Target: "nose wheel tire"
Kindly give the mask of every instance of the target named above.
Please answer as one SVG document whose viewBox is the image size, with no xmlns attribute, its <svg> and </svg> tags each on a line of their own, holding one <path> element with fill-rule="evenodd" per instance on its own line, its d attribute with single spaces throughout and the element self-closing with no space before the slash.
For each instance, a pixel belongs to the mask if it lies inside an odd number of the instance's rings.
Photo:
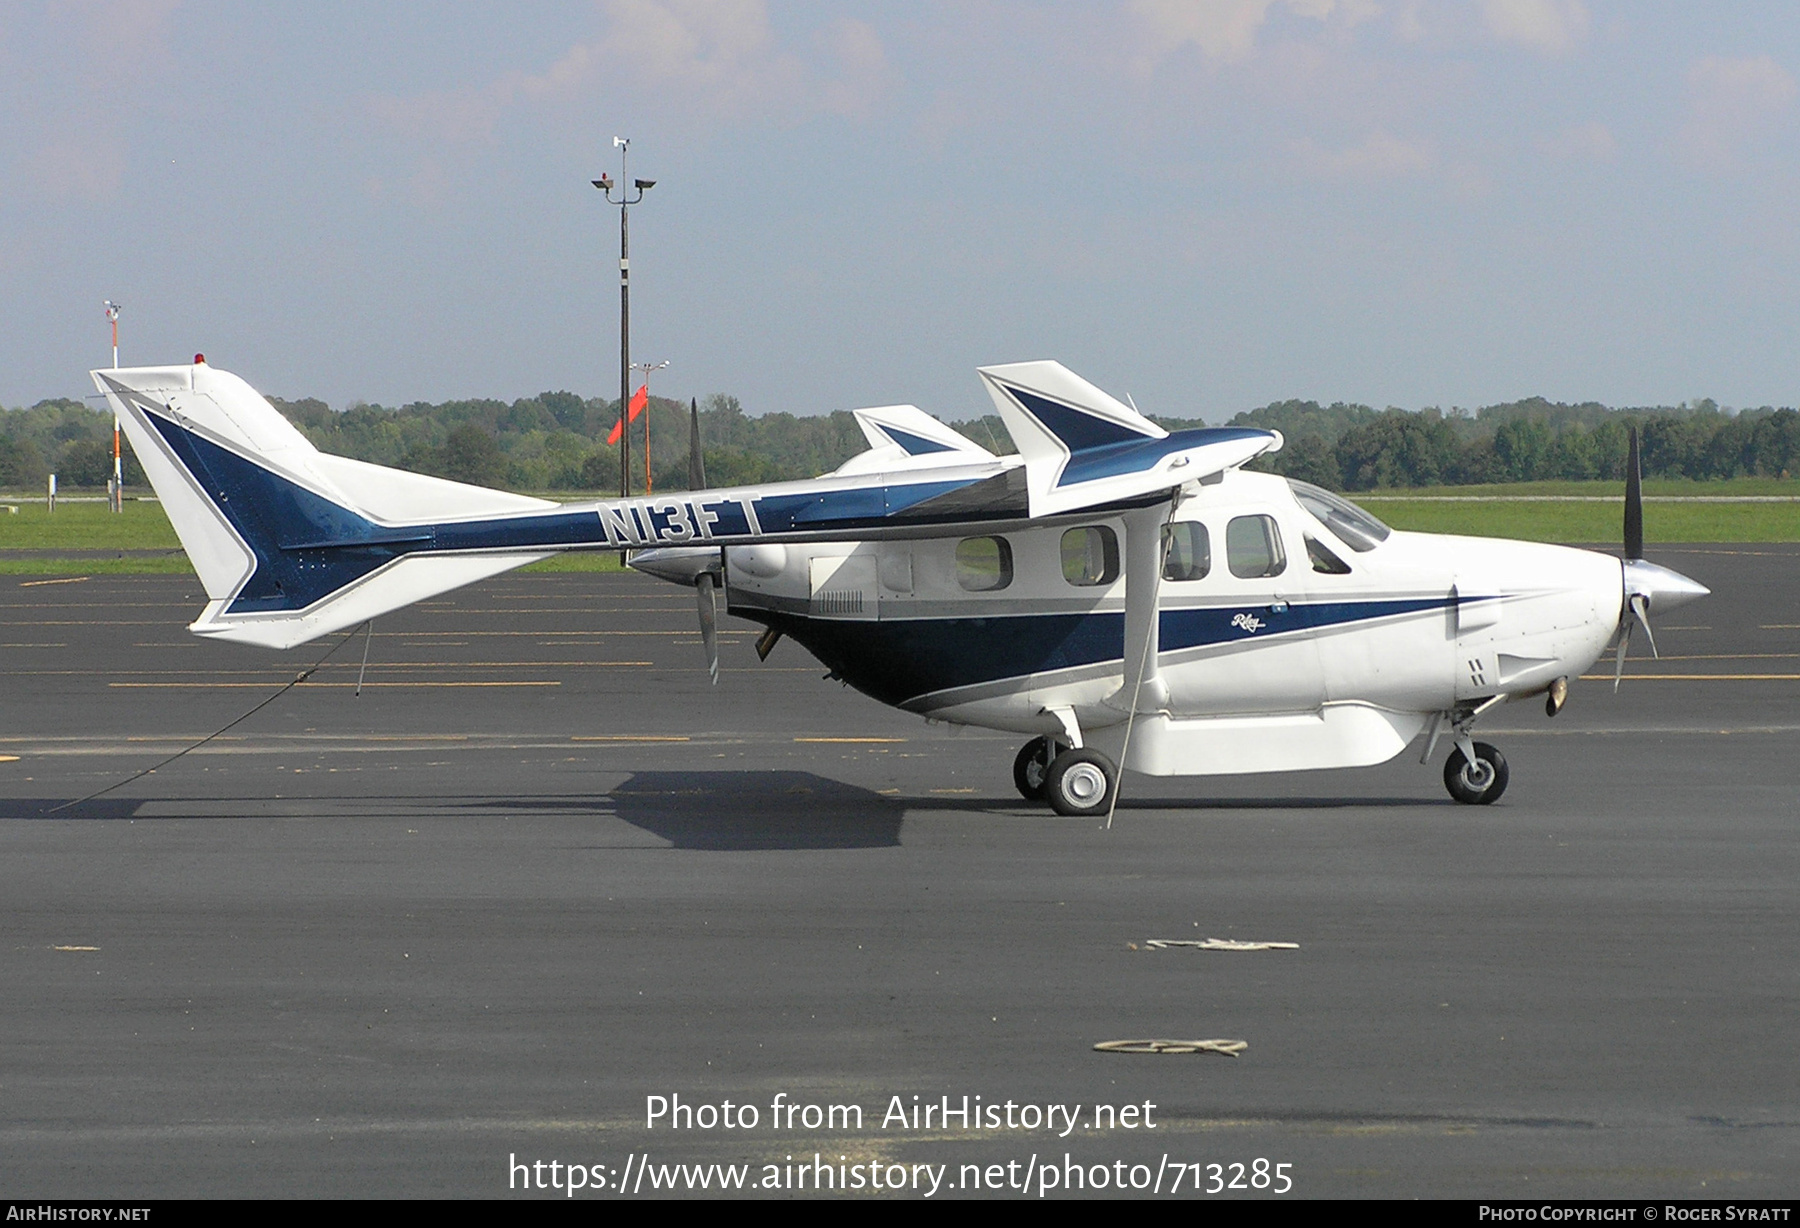
<svg viewBox="0 0 1800 1228">
<path fill-rule="evenodd" d="M 1042 802 L 1046 799 L 1045 784 L 1050 764 L 1055 755 L 1056 747 L 1048 738 L 1040 737 L 1025 744 L 1016 756 L 1013 767 L 1013 777 L 1016 788 L 1025 801 Z"/>
<path fill-rule="evenodd" d="M 1105 756 L 1088 749 L 1069 749 L 1061 752 L 1051 761 L 1045 778 L 1044 797 L 1058 814 L 1074 817 L 1104 813 L 1111 805 L 1117 786 L 1117 769 Z"/>
<path fill-rule="evenodd" d="M 1473 745 L 1476 757 L 1471 765 L 1460 748 L 1453 749 L 1444 769 L 1444 783 L 1453 800 L 1463 804 L 1491 804 L 1504 793 L 1510 777 L 1505 757 L 1491 744 L 1476 741 Z"/>
</svg>

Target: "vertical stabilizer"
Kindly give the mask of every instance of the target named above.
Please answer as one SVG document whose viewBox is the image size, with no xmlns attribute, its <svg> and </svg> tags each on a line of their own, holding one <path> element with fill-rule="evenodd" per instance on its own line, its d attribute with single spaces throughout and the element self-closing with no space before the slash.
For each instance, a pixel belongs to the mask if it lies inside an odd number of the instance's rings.
<svg viewBox="0 0 1800 1228">
<path fill-rule="evenodd" d="M 1041 361 L 980 368 L 979 372 L 1025 462 L 1031 516 L 1038 517 L 1114 502 L 1139 500 L 1243 463 L 1280 442 L 1273 432 L 1243 428 L 1205 428 L 1172 434 L 1055 361 Z"/>
<path fill-rule="evenodd" d="M 545 556 L 519 549 L 439 553 L 440 530 L 481 518 L 516 517 L 558 507 L 552 503 L 321 454 L 278 410 L 240 378 L 198 362 L 185 366 L 97 370 L 90 373 L 120 421 L 206 591 L 210 604 L 191 628 L 197 633 L 278 647 L 290 646 L 434 594 Z"/>
</svg>

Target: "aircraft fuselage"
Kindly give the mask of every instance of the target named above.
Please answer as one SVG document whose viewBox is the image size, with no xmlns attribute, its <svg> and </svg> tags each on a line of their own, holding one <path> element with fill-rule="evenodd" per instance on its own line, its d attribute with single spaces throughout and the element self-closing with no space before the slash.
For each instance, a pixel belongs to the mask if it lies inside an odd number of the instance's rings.
<svg viewBox="0 0 1800 1228">
<path fill-rule="evenodd" d="M 1401 532 L 1345 541 L 1301 505 L 1288 481 L 1234 470 L 1192 491 L 1173 513 L 1157 599 L 1157 650 L 1134 703 L 1120 692 L 1139 664 L 1125 661 L 1127 515 L 1096 515 L 975 537 L 732 548 L 726 551 L 725 585 L 730 613 L 768 624 L 807 647 L 841 679 L 875 699 L 936 720 L 1057 736 L 1072 722 L 1092 745 L 1120 742 L 1129 712 L 1226 749 L 1158 756 L 1146 742 L 1127 765 L 1161 774 L 1201 775 L 1263 770 L 1277 760 L 1252 751 L 1258 741 L 1280 750 L 1280 766 L 1344 766 L 1390 758 L 1435 717 L 1494 697 L 1535 695 L 1593 665 L 1619 623 L 1623 589 L 1619 558 L 1555 545 Z M 1307 741 L 1304 722 L 1319 724 L 1311 754 L 1294 746 Z"/>
</svg>

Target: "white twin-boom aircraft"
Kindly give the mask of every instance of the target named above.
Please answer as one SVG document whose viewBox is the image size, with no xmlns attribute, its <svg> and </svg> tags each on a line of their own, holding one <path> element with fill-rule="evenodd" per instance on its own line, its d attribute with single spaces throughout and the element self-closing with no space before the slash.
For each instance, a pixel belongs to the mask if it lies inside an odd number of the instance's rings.
<svg viewBox="0 0 1800 1228">
<path fill-rule="evenodd" d="M 1392 531 L 1357 506 L 1320 488 L 1241 468 L 1283 444 L 1277 431 L 1220 427 L 1168 432 L 1054 361 L 981 368 L 980 374 L 1020 453 L 997 457 L 911 405 L 855 410 L 870 449 L 815 480 L 563 505 L 322 454 L 248 383 L 197 358 L 192 365 L 94 371 L 199 575 L 209 602 L 189 629 L 199 635 L 285 649 L 564 550 L 628 550 L 637 569 L 697 589 L 703 637 L 716 682 L 715 589 L 725 589 L 728 613 L 765 624 L 761 656 L 783 635 L 805 645 L 836 677 L 876 699 L 930 719 L 1032 734 L 1013 765 L 1019 792 L 1069 815 L 1111 812 L 1121 767 L 1155 776 L 1202 776 L 1375 765 L 1425 735 L 1424 763 L 1447 732 L 1446 787 L 1459 803 L 1491 803 L 1508 784 L 1505 758 L 1471 734 L 1475 720 L 1503 701 L 1542 695 L 1551 716 L 1616 635 L 1619 671 L 1633 625 L 1709 591 L 1683 575 L 1644 561 L 1634 436 L 1626 505 L 1625 557 L 1534 543 Z M 700 488 L 697 439 L 689 463 Z"/>
</svg>

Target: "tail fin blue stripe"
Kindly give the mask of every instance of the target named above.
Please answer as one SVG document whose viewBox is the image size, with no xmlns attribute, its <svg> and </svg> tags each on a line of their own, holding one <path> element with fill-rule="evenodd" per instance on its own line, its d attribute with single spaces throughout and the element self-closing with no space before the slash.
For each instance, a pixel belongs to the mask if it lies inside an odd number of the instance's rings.
<svg viewBox="0 0 1800 1228">
<path fill-rule="evenodd" d="M 228 613 L 291 612 L 306 607 L 399 557 L 411 543 L 380 541 L 381 528 L 353 512 L 296 485 L 154 413 L 150 422 L 256 557 L 256 569 L 233 597 Z M 309 548 L 307 542 L 357 543 Z"/>
<path fill-rule="evenodd" d="M 598 520 L 590 513 L 554 513 L 471 522 L 391 528 L 376 523 L 154 413 L 149 420 L 256 557 L 256 568 L 231 601 L 227 614 L 301 611 L 406 554 L 438 550 L 522 549 L 534 546 L 592 542 L 598 534 Z"/>
<path fill-rule="evenodd" d="M 1144 441 L 1147 436 L 1126 426 L 1075 409 L 1009 384 L 1005 386 L 1010 395 L 1073 453 L 1106 446 Z"/>
<path fill-rule="evenodd" d="M 911 456 L 925 455 L 935 453 L 945 453 L 955 451 L 950 445 L 916 435 L 881 422 L 878 428 L 897 443 Z"/>
</svg>

